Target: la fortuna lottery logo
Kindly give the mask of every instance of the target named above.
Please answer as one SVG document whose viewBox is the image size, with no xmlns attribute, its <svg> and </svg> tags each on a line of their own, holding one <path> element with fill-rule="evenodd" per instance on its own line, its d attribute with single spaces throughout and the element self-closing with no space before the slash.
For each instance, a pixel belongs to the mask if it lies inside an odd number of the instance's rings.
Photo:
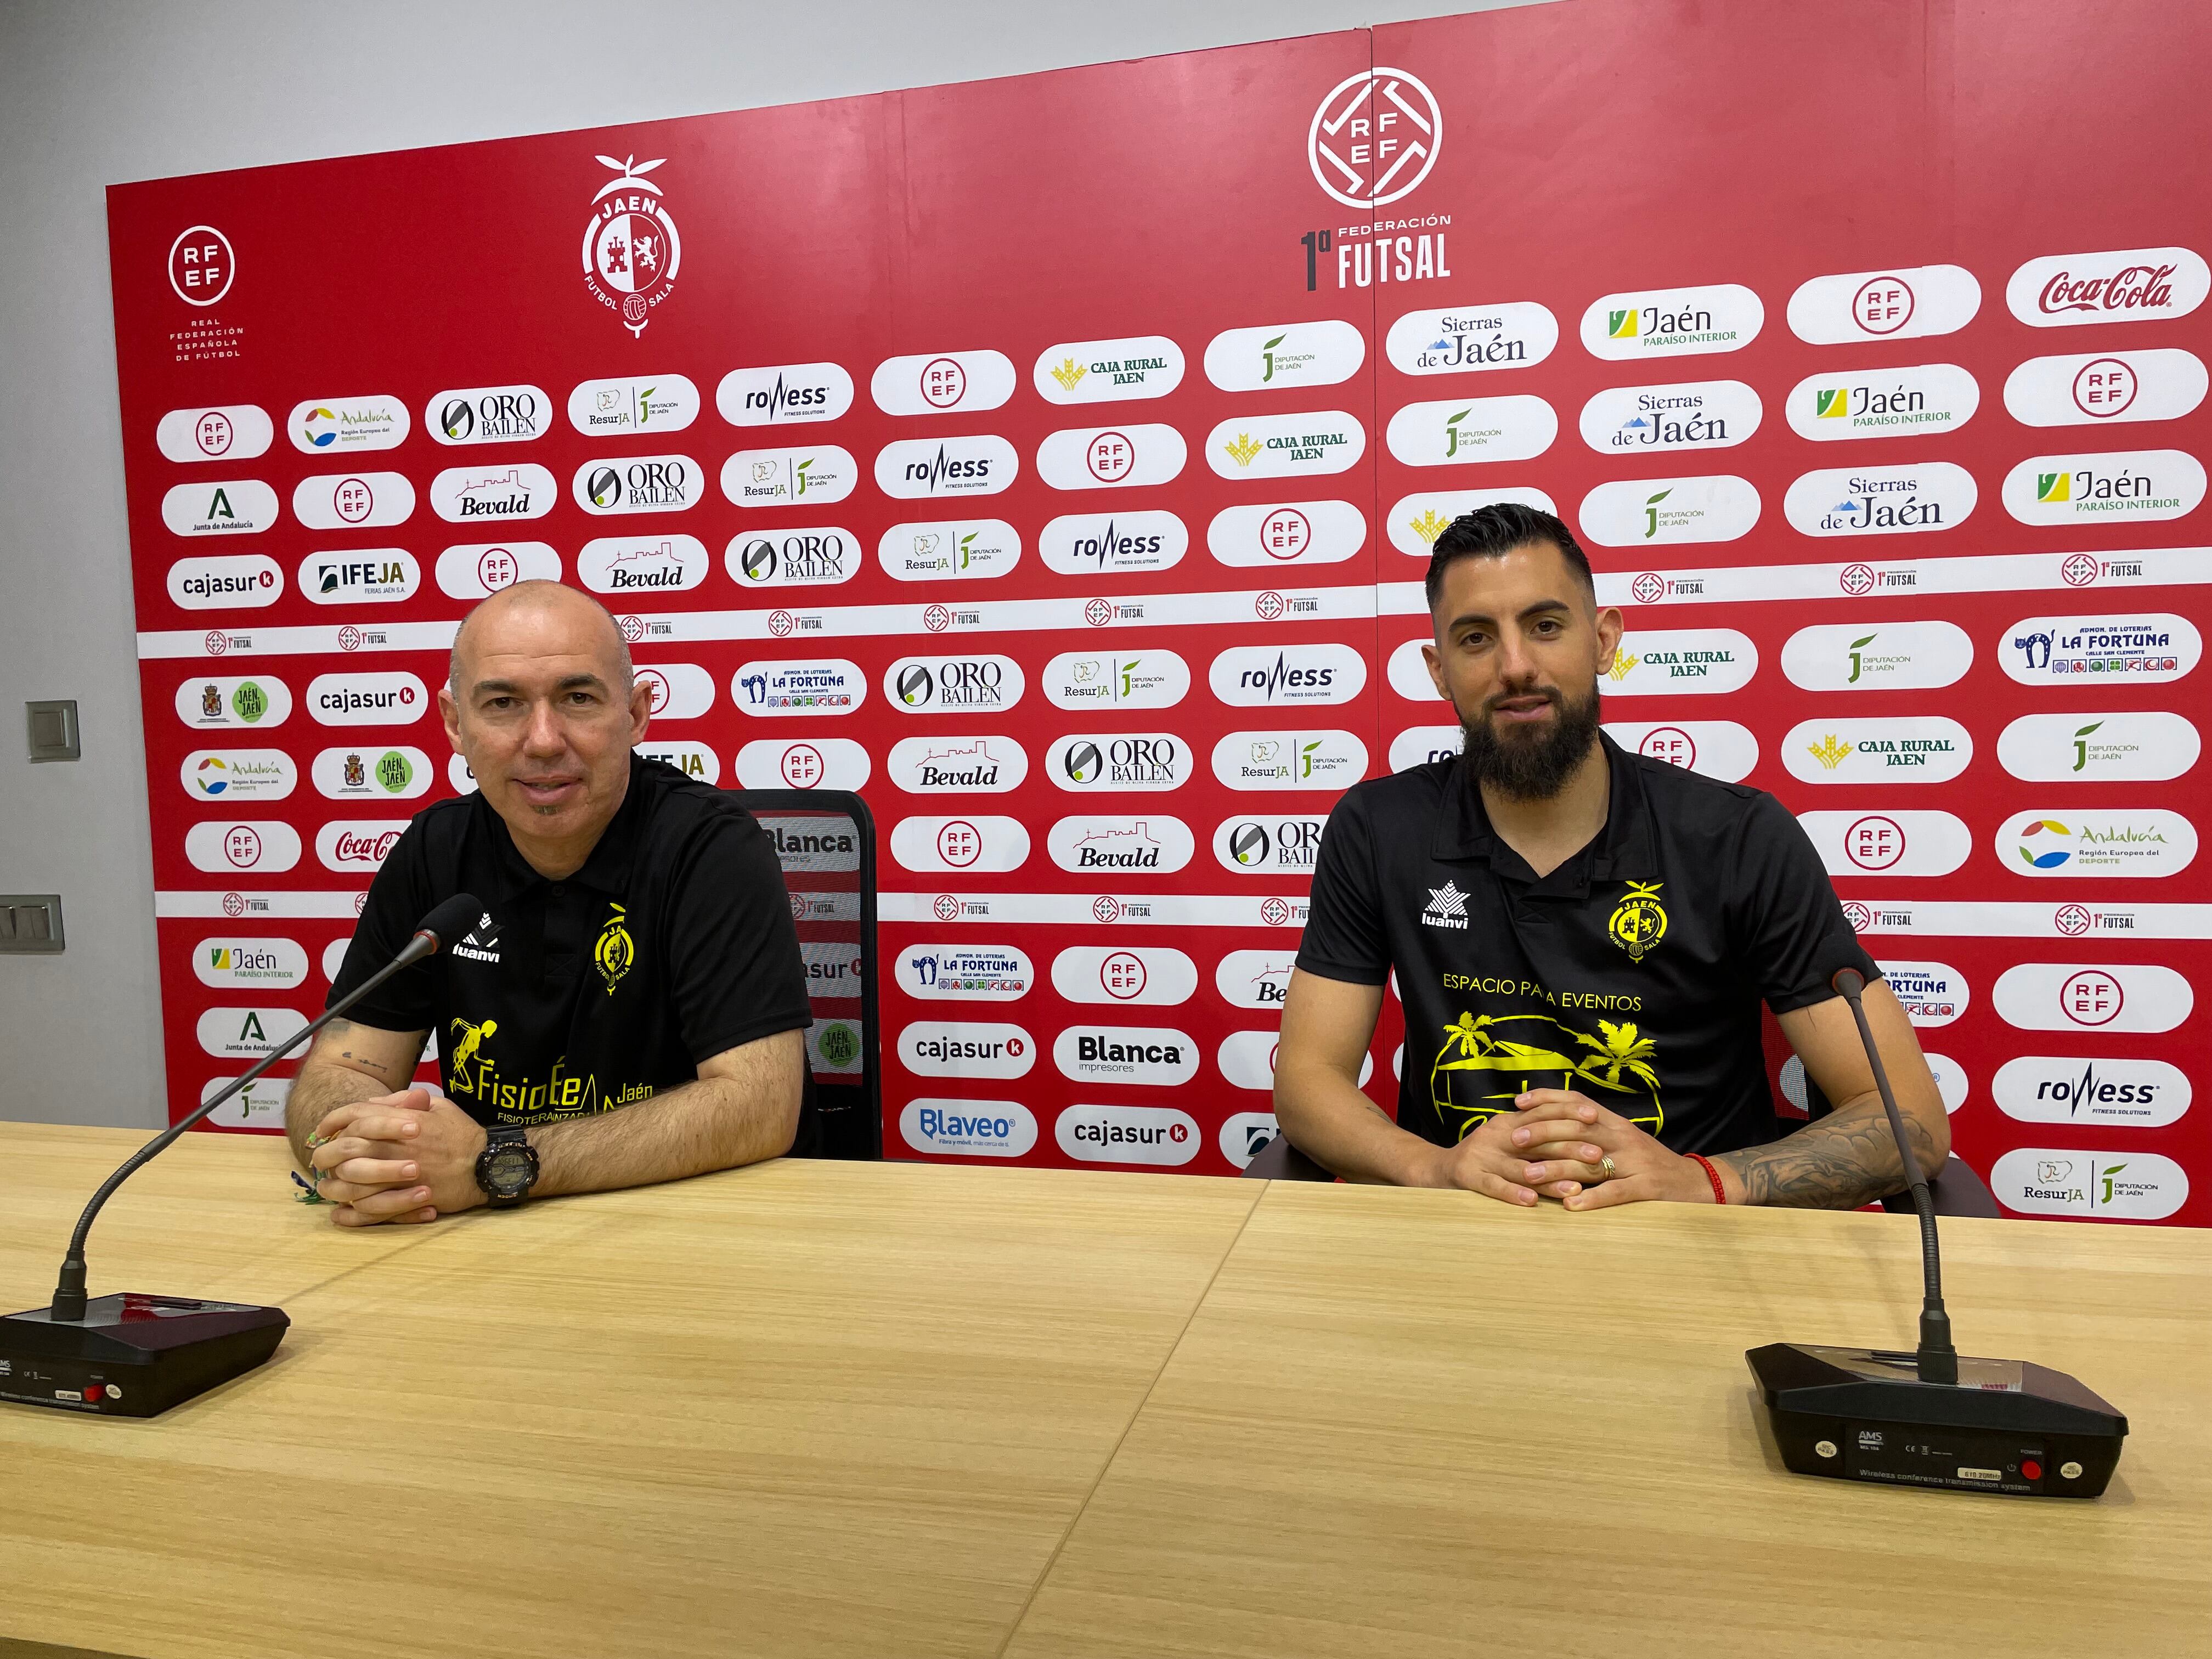
<svg viewBox="0 0 2212 1659">
<path fill-rule="evenodd" d="M 641 337 L 651 311 L 671 293 L 680 265 L 681 238 L 661 197 L 663 186 L 644 176 L 664 165 L 665 158 L 641 162 L 601 155 L 594 158 L 619 176 L 603 184 L 593 198 L 593 212 L 584 230 L 580 258 L 586 286 L 596 299 L 617 313 L 635 337 Z"/>
</svg>

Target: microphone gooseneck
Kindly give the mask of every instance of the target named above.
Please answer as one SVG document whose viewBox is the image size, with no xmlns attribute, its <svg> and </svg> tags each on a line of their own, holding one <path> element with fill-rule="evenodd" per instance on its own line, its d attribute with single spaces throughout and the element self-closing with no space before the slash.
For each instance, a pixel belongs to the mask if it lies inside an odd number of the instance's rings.
<svg viewBox="0 0 2212 1659">
<path fill-rule="evenodd" d="M 1848 967 L 1835 974 L 1831 984 L 1846 1000 L 1854 1017 L 1908 1182 L 1918 1221 L 1923 1272 L 1923 1301 L 1917 1357 L 1918 1378 L 1926 1383 L 1956 1384 L 1958 1378 L 1958 1358 L 1942 1297 L 1939 1245 L 1932 1196 L 1894 1099 L 1890 1082 L 1863 1006 L 1863 975 Z"/>
<path fill-rule="evenodd" d="M 433 955 L 465 928 L 480 907 L 474 896 L 463 893 L 444 902 L 425 916 L 419 928 L 394 959 L 300 1031 L 270 1050 L 248 1071 L 133 1154 L 103 1182 L 85 1207 L 74 1229 L 48 1316 L 57 1322 L 82 1322 L 88 1307 L 85 1245 L 91 1226 L 106 1200 L 128 1177 L 307 1041 L 395 974 Z"/>
</svg>

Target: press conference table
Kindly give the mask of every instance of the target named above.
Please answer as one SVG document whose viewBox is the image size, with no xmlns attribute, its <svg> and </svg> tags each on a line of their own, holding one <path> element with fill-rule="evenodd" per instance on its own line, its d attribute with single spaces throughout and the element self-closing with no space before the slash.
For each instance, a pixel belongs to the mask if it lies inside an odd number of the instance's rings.
<svg viewBox="0 0 2212 1659">
<path fill-rule="evenodd" d="M 1190 1656 L 1696 1655 L 2212 1654 L 2212 1232 L 2017 1222 L 1947 1223 L 1948 1296 L 1966 1351 L 2023 1356 L 2074 1372 L 2128 1413 L 2133 1433 L 2109 1494 L 2096 1504 L 1911 1492 L 1787 1475 L 1771 1446 L 1741 1352 L 1769 1340 L 1911 1345 L 1918 1272 L 1907 1218 L 1666 1206 L 1522 1214 L 1468 1195 L 1112 1173 L 794 1162 L 410 1229 L 345 1232 L 289 1197 L 279 1142 L 200 1134 L 132 1180 L 93 1236 L 93 1285 L 280 1304 L 295 1324 L 270 1364 L 161 1419 L 139 1423 L 0 1407 L 0 1659 L 73 1649 L 147 1659 L 380 1651 L 416 1656 Z M 0 1124 L 0 1304 L 42 1306 L 76 1210 L 138 1133 Z"/>
</svg>

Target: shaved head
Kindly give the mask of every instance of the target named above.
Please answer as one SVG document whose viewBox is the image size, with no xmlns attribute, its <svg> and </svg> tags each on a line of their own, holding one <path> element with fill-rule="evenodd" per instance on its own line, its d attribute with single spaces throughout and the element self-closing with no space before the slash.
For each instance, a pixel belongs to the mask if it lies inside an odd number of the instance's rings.
<svg viewBox="0 0 2212 1659">
<path fill-rule="evenodd" d="M 556 581 L 535 580 L 518 582 L 482 601 L 467 615 L 456 635 L 449 664 L 449 683 L 457 696 L 465 693 L 473 661 L 486 655 L 532 650 L 598 655 L 604 652 L 607 681 L 626 701 L 635 678 L 627 643 L 611 614 L 590 597 Z"/>
</svg>

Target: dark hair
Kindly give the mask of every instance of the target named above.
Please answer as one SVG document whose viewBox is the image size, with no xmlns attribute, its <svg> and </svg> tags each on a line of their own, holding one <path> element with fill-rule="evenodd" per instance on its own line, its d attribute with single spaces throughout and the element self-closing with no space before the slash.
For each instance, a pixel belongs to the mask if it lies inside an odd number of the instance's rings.
<svg viewBox="0 0 2212 1659">
<path fill-rule="evenodd" d="M 1457 517 L 1437 536 L 1425 582 L 1428 605 L 1434 610 L 1446 570 L 1457 561 L 1470 557 L 1497 558 L 1522 545 L 1547 542 L 1555 546 L 1595 600 L 1595 581 L 1589 559 L 1566 525 L 1559 518 L 1537 508 L 1510 501 L 1490 504 Z"/>
</svg>

